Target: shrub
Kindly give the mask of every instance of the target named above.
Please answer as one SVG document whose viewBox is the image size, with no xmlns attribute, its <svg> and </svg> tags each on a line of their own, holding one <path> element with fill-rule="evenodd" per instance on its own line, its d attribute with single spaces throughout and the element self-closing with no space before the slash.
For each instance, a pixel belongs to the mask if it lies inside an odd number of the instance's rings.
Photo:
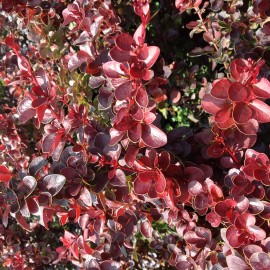
<svg viewBox="0 0 270 270">
<path fill-rule="evenodd" d="M 96 270 L 133 269 L 169 269 L 190 270 L 194 269 L 265 270 L 270 269 L 270 239 L 269 235 L 270 201 L 269 123 L 270 119 L 270 71 L 269 66 L 270 4 L 263 0 L 244 1 L 200 0 L 153 1 L 145 0 L 123 1 L 98 0 L 52 1 L 1 0 L 1 54 L 0 161 L 0 261 L 5 269 L 79 269 Z"/>
</svg>

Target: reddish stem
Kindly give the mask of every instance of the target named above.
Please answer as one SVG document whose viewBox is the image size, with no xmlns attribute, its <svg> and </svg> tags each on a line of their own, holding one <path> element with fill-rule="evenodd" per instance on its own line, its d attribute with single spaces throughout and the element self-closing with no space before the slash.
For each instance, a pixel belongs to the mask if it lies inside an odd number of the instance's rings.
<svg viewBox="0 0 270 270">
<path fill-rule="evenodd" d="M 195 8 L 194 8 L 199 17 L 201 23 L 205 31 L 205 32 L 209 33 L 209 31 L 205 25 L 204 21 L 202 17 L 201 10 L 197 7 Z M 218 47 L 214 42 L 213 45 L 216 51 L 220 50 L 219 49 Z"/>
<path fill-rule="evenodd" d="M 235 153 L 236 152 L 232 151 L 229 147 L 228 148 L 224 142 L 225 150 L 231 157 L 235 163 L 238 167 L 241 167 L 241 163 L 240 162 L 235 155 Z"/>
<path fill-rule="evenodd" d="M 135 173 L 139 173 L 140 172 L 131 168 L 122 166 L 118 164 L 118 168 L 124 170 Z"/>
</svg>

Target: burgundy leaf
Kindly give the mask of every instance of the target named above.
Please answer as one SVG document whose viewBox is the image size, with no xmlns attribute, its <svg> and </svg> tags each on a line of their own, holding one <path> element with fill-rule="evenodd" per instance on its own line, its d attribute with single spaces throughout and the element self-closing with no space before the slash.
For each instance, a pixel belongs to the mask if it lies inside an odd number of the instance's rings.
<svg viewBox="0 0 270 270">
<path fill-rule="evenodd" d="M 118 262 L 110 260 L 106 260 L 100 263 L 100 269 L 103 270 L 119 270 L 120 268 L 120 264 Z"/>
<path fill-rule="evenodd" d="M 112 146 L 116 144 L 122 139 L 125 134 L 125 132 L 117 130 L 113 128 L 111 128 L 110 131 L 110 138 L 111 136 L 110 145 Z"/>
<path fill-rule="evenodd" d="M 103 64 L 103 70 L 105 74 L 108 78 L 119 78 L 122 76 L 120 75 L 125 75 L 121 68 L 120 63 L 118 63 L 114 61 L 109 61 Z"/>
<path fill-rule="evenodd" d="M 232 247 L 237 248 L 241 246 L 243 242 L 244 239 L 241 239 L 241 233 L 239 233 L 239 232 L 234 225 L 231 225 L 228 229 L 227 227 L 226 234 L 226 238 L 228 239 L 229 243 Z"/>
<path fill-rule="evenodd" d="M 258 121 L 254 119 L 251 119 L 247 122 L 242 124 L 238 124 L 237 126 L 239 130 L 240 131 L 247 135 L 253 135 L 257 133 L 258 131 L 259 126 Z"/>
<path fill-rule="evenodd" d="M 9 170 L 5 165 L 0 165 L 0 182 L 8 182 L 12 177 L 12 175 Z"/>
<path fill-rule="evenodd" d="M 136 66 L 132 66 L 130 69 L 130 74 L 133 78 L 138 79 L 142 79 L 146 74 L 146 69 L 144 67 L 135 65 Z"/>
<path fill-rule="evenodd" d="M 196 196 L 197 195 L 201 192 L 203 191 L 202 185 L 197 181 L 191 181 L 188 185 L 188 190 L 192 196 Z"/>
<path fill-rule="evenodd" d="M 245 247 L 243 251 L 246 258 L 250 260 L 250 258 L 254 253 L 258 253 L 263 251 L 262 248 L 262 247 L 255 245 L 249 245 Z"/>
<path fill-rule="evenodd" d="M 118 48 L 122 50 L 127 52 L 131 51 L 133 46 L 135 46 L 135 43 L 131 35 L 124 33 L 119 35 L 118 35 L 115 40 L 115 43 Z"/>
<path fill-rule="evenodd" d="M 267 104 L 262 101 L 258 99 L 254 99 L 249 103 L 249 107 L 253 110 L 253 118 L 257 120 L 258 122 L 263 123 L 270 122 L 270 108 Z"/>
<path fill-rule="evenodd" d="M 146 66 L 148 69 L 152 67 L 158 58 L 160 53 L 160 49 L 158 47 L 154 46 L 149 46 L 148 49 L 148 58 L 144 61 L 146 64 Z"/>
<path fill-rule="evenodd" d="M 126 186 L 126 178 L 125 174 L 121 169 L 117 169 L 115 172 L 115 173 L 114 177 L 110 180 L 110 183 L 114 186 L 118 186 L 122 187 Z"/>
<path fill-rule="evenodd" d="M 39 171 L 44 167 L 47 162 L 44 158 L 40 156 L 41 157 L 37 157 L 32 160 L 29 166 L 29 171 L 30 175 L 35 176 L 38 172 Z"/>
<path fill-rule="evenodd" d="M 249 266 L 248 266 L 244 260 L 236 256 L 232 255 L 228 256 L 227 255 L 226 259 L 228 266 L 230 270 L 250 270 Z"/>
<path fill-rule="evenodd" d="M 215 115 L 215 121 L 218 123 L 222 123 L 226 122 L 230 119 L 232 111 L 233 110 L 229 107 L 230 108 L 226 108 L 218 111 Z"/>
<path fill-rule="evenodd" d="M 220 225 L 221 221 L 221 217 L 214 212 L 211 212 L 206 215 L 206 220 L 210 223 L 212 227 L 218 227 Z"/>
<path fill-rule="evenodd" d="M 150 223 L 148 223 L 150 222 L 146 220 L 142 222 L 141 225 L 141 232 L 146 238 L 150 238 L 152 235 L 153 229 Z"/>
<path fill-rule="evenodd" d="M 56 174 L 52 174 L 44 177 L 43 182 L 46 189 L 50 192 L 52 196 L 56 195 L 62 188 L 64 186 L 66 179 L 63 175 Z"/>
<path fill-rule="evenodd" d="M 132 89 L 132 84 L 131 82 L 127 82 L 125 83 L 124 83 L 117 87 L 115 91 L 115 98 L 120 101 L 125 99 L 130 98 L 133 87 Z"/>
<path fill-rule="evenodd" d="M 75 54 L 69 59 L 68 66 L 69 71 L 72 71 L 79 67 L 84 63 L 88 62 L 91 58 L 89 54 L 87 52 L 83 51 L 79 51 L 79 52 Z"/>
<path fill-rule="evenodd" d="M 19 104 L 18 107 L 19 115 L 19 119 L 20 123 L 24 123 L 26 122 L 35 116 L 36 112 L 36 111 L 32 106 L 32 100 L 28 98 L 24 98 Z"/>
<path fill-rule="evenodd" d="M 224 78 L 222 79 L 221 79 L 214 84 L 212 89 L 211 90 L 211 95 L 215 97 L 216 98 L 223 99 L 227 99 L 228 95 L 228 90 L 231 85 L 231 83 L 228 79 Z"/>
<path fill-rule="evenodd" d="M 253 91 L 256 96 L 260 98 L 270 98 L 270 83 L 267 79 L 263 78 L 259 81 L 259 82 L 253 85 Z"/>
<path fill-rule="evenodd" d="M 139 177 L 137 178 L 136 179 L 134 183 L 134 190 L 136 194 L 142 195 L 147 194 L 149 190 L 152 185 L 152 181 L 142 182 Z"/>
<path fill-rule="evenodd" d="M 144 87 L 140 87 L 140 89 L 139 87 L 137 91 L 136 100 L 137 102 L 140 106 L 145 107 L 148 105 L 148 95 Z"/>
<path fill-rule="evenodd" d="M 121 50 L 117 47 L 116 46 L 114 47 L 110 50 L 110 55 L 112 59 L 113 60 L 121 63 L 124 62 L 128 62 L 131 58 L 131 56 L 130 52 Z"/>
<path fill-rule="evenodd" d="M 245 123 L 251 119 L 252 117 L 252 111 L 249 107 L 249 106 L 244 103 L 240 102 L 238 103 L 237 103 L 233 110 L 233 117 L 236 122 L 241 124 Z"/>
<path fill-rule="evenodd" d="M 18 190 L 21 196 L 24 196 L 26 198 L 33 192 L 37 184 L 37 183 L 36 179 L 32 176 L 25 176 L 21 182 L 20 182 L 18 186 Z"/>
<path fill-rule="evenodd" d="M 142 139 L 145 144 L 150 147 L 154 148 L 158 148 L 164 146 L 167 142 L 167 137 L 165 133 L 158 128 L 152 124 L 148 124 L 150 125 L 142 125 Z"/>
<path fill-rule="evenodd" d="M 260 253 L 254 253 L 250 258 L 250 264 L 254 270 L 266 270 L 270 269 L 270 258 L 268 254 L 263 252 L 258 252 Z"/>
<path fill-rule="evenodd" d="M 204 110 L 210 114 L 212 114 L 214 115 L 226 105 L 226 100 L 216 98 L 209 94 L 205 94 L 202 100 L 202 106 Z"/>
<path fill-rule="evenodd" d="M 30 226 L 20 212 L 17 212 L 15 216 L 16 219 L 19 225 L 24 229 L 29 232 L 31 232 Z"/>
<path fill-rule="evenodd" d="M 248 95 L 247 88 L 246 90 L 245 86 L 238 82 L 234 82 L 234 84 L 233 82 L 229 88 L 228 93 L 228 95 L 229 99 L 235 102 L 239 102 L 244 101 L 247 99 Z"/>
<path fill-rule="evenodd" d="M 142 132 L 142 126 L 139 122 L 138 124 L 136 124 L 128 130 L 128 136 L 132 142 L 139 142 L 140 138 L 141 140 Z"/>
</svg>

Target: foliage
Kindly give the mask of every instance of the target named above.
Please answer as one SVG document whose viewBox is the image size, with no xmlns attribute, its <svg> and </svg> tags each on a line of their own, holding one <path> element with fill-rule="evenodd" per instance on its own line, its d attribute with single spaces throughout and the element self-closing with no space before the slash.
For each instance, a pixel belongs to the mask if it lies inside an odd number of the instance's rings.
<svg viewBox="0 0 270 270">
<path fill-rule="evenodd" d="M 157 1 L 141 0 L 127 1 L 93 0 L 55 1 L 29 0 L 2 0 L 0 19 L 1 53 L 0 115 L 0 263 L 7 269 L 67 269 L 108 270 L 122 269 L 239 270 L 270 270 L 270 239 L 269 235 L 270 201 L 269 123 L 270 119 L 270 49 L 270 6 L 267 0 L 242 1 L 238 0 L 179 0 Z"/>
</svg>

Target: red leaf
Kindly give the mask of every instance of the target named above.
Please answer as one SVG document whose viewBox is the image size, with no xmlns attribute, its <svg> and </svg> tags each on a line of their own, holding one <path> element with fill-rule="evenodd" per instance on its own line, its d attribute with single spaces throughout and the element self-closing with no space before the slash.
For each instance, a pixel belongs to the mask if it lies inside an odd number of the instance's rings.
<svg viewBox="0 0 270 270">
<path fill-rule="evenodd" d="M 160 53 L 160 49 L 158 47 L 154 46 L 149 46 L 148 49 L 148 56 L 146 60 L 144 61 L 146 64 L 146 66 L 148 69 L 152 67 L 158 58 Z"/>
<path fill-rule="evenodd" d="M 36 98 L 34 101 L 33 99 L 32 106 L 34 108 L 36 108 L 42 106 L 45 102 L 46 104 L 46 102 L 48 98 L 46 97 L 40 97 Z"/>
<path fill-rule="evenodd" d="M 144 120 L 145 124 L 150 124 L 156 119 L 156 115 L 154 113 L 150 112 L 145 112 L 144 116 Z"/>
<path fill-rule="evenodd" d="M 114 145 L 120 141 L 123 137 L 125 134 L 125 132 L 117 130 L 113 128 L 111 128 L 110 131 L 110 135 L 111 139 L 109 145 L 113 146 Z"/>
<path fill-rule="evenodd" d="M 140 87 L 137 91 L 136 100 L 139 105 L 143 107 L 146 107 L 148 104 L 148 95 L 144 87 Z"/>
<path fill-rule="evenodd" d="M 44 185 L 48 191 L 52 194 L 52 196 L 56 195 L 62 188 L 64 186 L 66 179 L 63 175 L 57 174 L 52 174 L 44 177 L 43 181 Z"/>
<path fill-rule="evenodd" d="M 218 111 L 215 115 L 215 121 L 218 123 L 225 123 L 230 119 L 232 110 L 230 106 L 229 108 L 226 108 Z"/>
<path fill-rule="evenodd" d="M 113 186 L 117 186 L 122 187 L 126 186 L 126 177 L 124 172 L 120 169 L 116 169 L 114 177 L 110 180 L 110 182 Z"/>
<path fill-rule="evenodd" d="M 228 79 L 224 78 L 218 81 L 214 84 L 212 89 L 211 90 L 211 95 L 217 98 L 222 99 L 227 99 L 228 95 L 228 90 L 231 85 L 231 83 Z"/>
<path fill-rule="evenodd" d="M 226 234 L 226 238 L 228 239 L 229 243 L 232 247 L 237 248 L 241 246 L 243 242 L 243 240 L 241 240 L 241 233 L 239 233 L 239 232 L 234 225 L 231 225 L 228 229 L 227 227 Z"/>
<path fill-rule="evenodd" d="M 263 252 L 258 252 L 260 253 L 254 253 L 250 258 L 250 264 L 254 270 L 266 270 L 270 269 L 270 257 L 267 253 Z"/>
<path fill-rule="evenodd" d="M 43 138 L 42 147 L 44 153 L 50 153 L 54 151 L 57 147 L 60 141 L 63 134 L 61 133 L 50 133 Z"/>
<path fill-rule="evenodd" d="M 258 121 L 254 119 L 251 119 L 247 122 L 242 124 L 238 124 L 237 127 L 241 132 L 247 135 L 255 135 L 258 131 L 259 126 Z"/>
<path fill-rule="evenodd" d="M 113 60 L 121 63 L 124 62 L 128 62 L 131 58 L 131 57 L 130 53 L 119 49 L 119 48 L 115 46 L 116 47 L 113 47 L 110 51 L 110 55 Z"/>
<path fill-rule="evenodd" d="M 133 78 L 138 79 L 139 79 L 143 78 L 146 74 L 146 69 L 140 66 L 136 66 L 136 65 L 130 68 L 130 74 Z"/>
<path fill-rule="evenodd" d="M 150 223 L 146 220 L 142 222 L 141 225 L 141 232 L 146 238 L 150 238 L 152 235 L 153 229 Z"/>
<path fill-rule="evenodd" d="M 224 152 L 224 146 L 217 144 L 212 144 L 207 150 L 207 155 L 212 158 L 218 158 L 222 156 Z"/>
<path fill-rule="evenodd" d="M 258 99 L 254 99 L 256 100 L 252 100 L 249 104 L 249 106 L 253 111 L 253 118 L 257 120 L 257 121 L 261 123 L 265 123 L 270 122 L 270 108 L 267 104 L 262 101 Z"/>
<path fill-rule="evenodd" d="M 134 182 L 134 192 L 137 194 L 142 195 L 147 194 L 150 188 L 151 186 L 152 188 L 152 181 L 142 182 L 139 177 L 137 177 Z"/>
<path fill-rule="evenodd" d="M 214 212 L 211 212 L 206 215 L 206 220 L 210 223 L 212 227 L 218 227 L 220 225 L 221 221 L 221 217 Z"/>
<path fill-rule="evenodd" d="M 87 63 L 91 58 L 89 54 L 87 52 L 83 51 L 79 51 L 79 52 L 75 54 L 69 59 L 68 66 L 69 71 L 72 71 L 79 67 L 84 63 Z"/>
<path fill-rule="evenodd" d="M 252 111 L 245 103 L 241 102 L 239 103 L 237 103 L 233 110 L 233 117 L 236 122 L 241 124 L 245 123 L 251 119 L 252 117 Z"/>
<path fill-rule="evenodd" d="M 260 98 L 270 98 L 270 83 L 267 79 L 263 78 L 259 81 L 259 82 L 253 85 L 253 91 L 256 96 Z"/>
<path fill-rule="evenodd" d="M 166 187 L 166 180 L 164 176 L 160 171 L 159 173 L 155 174 L 157 175 L 155 181 L 155 188 L 158 193 L 163 193 Z"/>
<path fill-rule="evenodd" d="M 131 35 L 124 33 L 119 35 L 118 35 L 115 40 L 115 43 L 118 48 L 122 50 L 127 52 L 132 50 L 132 47 L 135 46 L 135 41 L 133 39 Z"/>
<path fill-rule="evenodd" d="M 164 146 L 167 142 L 167 137 L 165 133 L 158 128 L 152 124 L 148 124 L 150 125 L 142 125 L 142 139 L 145 144 L 150 147 L 154 148 L 158 148 Z"/>
<path fill-rule="evenodd" d="M 226 100 L 216 98 L 209 94 L 205 94 L 202 100 L 202 106 L 204 110 L 210 114 L 215 115 L 219 110 L 223 109 L 226 104 L 227 104 Z"/>
<path fill-rule="evenodd" d="M 121 101 L 126 99 L 129 98 L 130 98 L 132 90 L 133 90 L 132 85 L 132 83 L 130 82 L 126 82 L 122 84 L 116 88 L 115 93 L 115 97 L 116 99 Z"/>
<path fill-rule="evenodd" d="M 24 123 L 26 122 L 36 115 L 36 111 L 33 107 L 32 109 L 32 100 L 29 98 L 25 98 L 19 103 L 18 107 L 19 117 L 19 121 L 20 123 Z"/>
<path fill-rule="evenodd" d="M 12 175 L 7 167 L 3 165 L 0 165 L 0 182 L 8 182 L 12 177 Z"/>
<path fill-rule="evenodd" d="M 228 266 L 230 270 L 250 270 L 249 266 L 248 266 L 244 260 L 239 257 L 231 255 L 229 256 L 227 256 L 226 259 Z"/>
<path fill-rule="evenodd" d="M 245 82 L 245 81 L 249 76 L 249 72 L 247 71 L 245 71 L 248 65 L 248 61 L 244 59 L 237 59 L 233 60 L 230 66 L 230 71 L 232 76 L 236 81 L 241 82 Z"/>
<path fill-rule="evenodd" d="M 135 32 L 133 37 L 136 43 L 136 44 L 141 45 L 143 45 L 144 44 L 146 32 L 144 24 L 140 24 L 140 25 Z"/>
<path fill-rule="evenodd" d="M 29 225 L 25 219 L 20 212 L 17 212 L 15 216 L 16 219 L 18 223 L 21 227 L 29 232 L 31 232 L 31 230 Z"/>
<path fill-rule="evenodd" d="M 20 51 L 20 47 L 19 44 L 16 43 L 14 39 L 14 36 L 10 35 L 11 36 L 6 37 L 4 42 L 5 42 L 6 45 L 12 49 L 13 49 L 16 54 Z"/>
<path fill-rule="evenodd" d="M 192 196 L 196 196 L 197 195 L 201 192 L 203 192 L 203 188 L 201 184 L 197 181 L 193 181 L 189 182 L 188 186 L 188 190 Z"/>
<path fill-rule="evenodd" d="M 125 75 L 125 74 L 121 68 L 121 64 L 114 61 L 109 61 L 103 64 L 103 70 L 105 74 L 108 78 L 119 78 L 122 76 L 120 75 Z"/>
<path fill-rule="evenodd" d="M 228 93 L 228 95 L 229 99 L 235 102 L 239 102 L 244 101 L 247 99 L 248 95 L 247 88 L 246 90 L 245 86 L 238 82 L 234 82 L 234 84 L 233 82 L 229 88 Z"/>
<path fill-rule="evenodd" d="M 138 124 L 136 124 L 128 130 L 128 136 L 132 142 L 139 142 L 140 138 L 141 140 L 142 132 L 142 126 L 139 122 Z"/>
</svg>

